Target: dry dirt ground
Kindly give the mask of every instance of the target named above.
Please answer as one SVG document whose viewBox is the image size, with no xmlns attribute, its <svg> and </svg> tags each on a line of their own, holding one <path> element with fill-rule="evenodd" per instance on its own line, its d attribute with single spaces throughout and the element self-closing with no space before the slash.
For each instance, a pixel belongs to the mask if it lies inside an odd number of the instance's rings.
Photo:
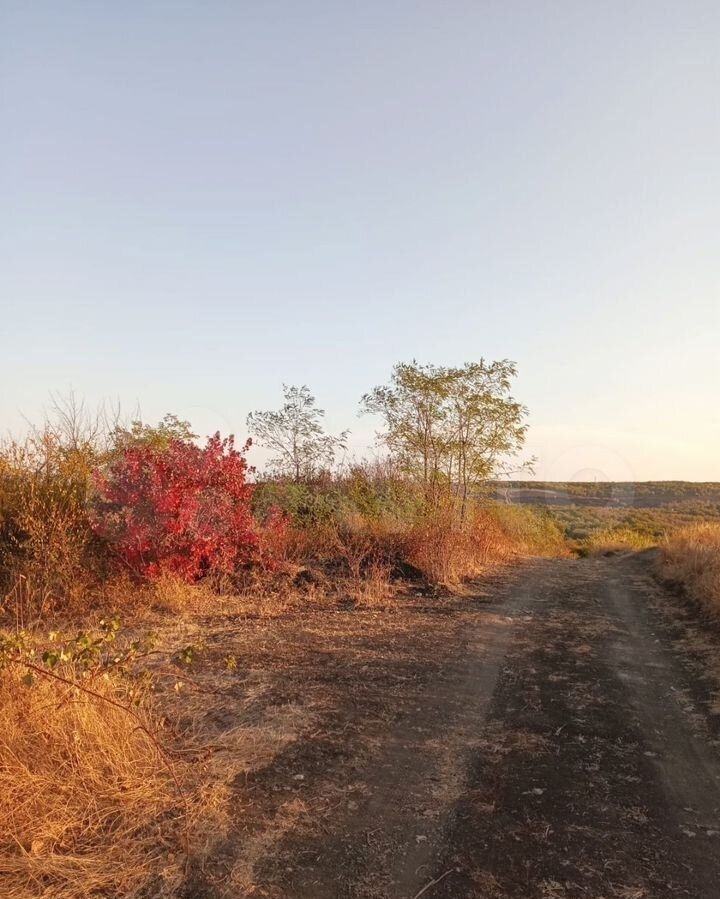
<svg viewBox="0 0 720 899">
<path fill-rule="evenodd" d="M 406 597 L 387 609 L 290 609 L 274 617 L 248 614 L 178 625 L 171 637 L 180 644 L 204 636 L 205 647 L 192 671 L 196 689 L 180 700 L 210 746 L 203 774 L 215 795 L 216 818 L 199 824 L 186 898 L 267 897 L 274 899 L 551 899 L 562 896 L 595 899 L 715 899 L 720 896 L 720 634 L 701 622 L 691 606 L 655 582 L 651 553 L 582 560 L 530 560 L 479 583 L 467 597 Z M 198 861 L 202 841 L 209 850 L 205 862 Z"/>
</svg>

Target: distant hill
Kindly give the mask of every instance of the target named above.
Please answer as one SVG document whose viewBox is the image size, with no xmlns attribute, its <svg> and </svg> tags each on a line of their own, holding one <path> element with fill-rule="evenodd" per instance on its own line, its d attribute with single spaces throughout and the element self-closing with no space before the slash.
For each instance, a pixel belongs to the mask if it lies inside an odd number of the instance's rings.
<svg viewBox="0 0 720 899">
<path fill-rule="evenodd" d="M 638 508 L 679 507 L 701 504 L 720 504 L 720 483 L 708 482 L 659 481 L 654 482 L 563 482 L 509 481 L 490 484 L 487 492 L 494 493 L 497 499 L 514 504 L 561 506 L 585 506 L 618 508 L 627 507 Z"/>
</svg>

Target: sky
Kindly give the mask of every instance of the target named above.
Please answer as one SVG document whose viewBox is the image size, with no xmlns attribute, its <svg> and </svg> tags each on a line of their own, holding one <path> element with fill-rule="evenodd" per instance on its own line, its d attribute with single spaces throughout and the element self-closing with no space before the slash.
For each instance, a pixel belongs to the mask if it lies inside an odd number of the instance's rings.
<svg viewBox="0 0 720 899">
<path fill-rule="evenodd" d="M 351 452 L 365 454 L 377 423 L 357 416 L 360 395 L 389 378 L 394 362 L 413 360 L 455 366 L 469 360 L 511 358 L 519 367 L 514 395 L 530 409 L 527 455 L 536 455 L 539 479 L 720 479 L 720 3 L 479 0 L 330 2 L 57 2 L 0 2 L 0 432 L 17 431 L 40 417 L 51 393 L 72 389 L 92 405 L 109 397 L 153 420 L 172 410 L 205 434 L 218 429 L 244 436 L 247 412 L 279 406 L 282 383 L 309 384 L 332 430 L 352 429 Z"/>
</svg>

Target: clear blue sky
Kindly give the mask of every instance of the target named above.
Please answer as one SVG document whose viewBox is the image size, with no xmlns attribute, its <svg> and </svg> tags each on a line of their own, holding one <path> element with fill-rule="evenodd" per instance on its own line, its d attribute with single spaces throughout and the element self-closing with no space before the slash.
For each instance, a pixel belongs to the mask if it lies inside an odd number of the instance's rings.
<svg viewBox="0 0 720 899">
<path fill-rule="evenodd" d="M 512 357 L 521 368 L 516 393 L 531 409 L 530 451 L 539 456 L 539 477 L 720 479 L 720 5 L 716 2 L 391 2 L 41 2 L 0 2 L 0 328 L 0 430 L 22 428 L 22 414 L 37 419 L 50 391 L 73 387 L 92 402 L 111 395 L 153 419 L 172 409 L 206 432 L 218 428 L 243 434 L 246 412 L 278 405 L 281 382 L 310 384 L 334 429 L 351 427 L 358 451 L 371 439 L 372 422 L 355 417 L 360 394 L 387 379 L 393 362 L 412 359 L 453 364 L 479 358 Z"/>
</svg>

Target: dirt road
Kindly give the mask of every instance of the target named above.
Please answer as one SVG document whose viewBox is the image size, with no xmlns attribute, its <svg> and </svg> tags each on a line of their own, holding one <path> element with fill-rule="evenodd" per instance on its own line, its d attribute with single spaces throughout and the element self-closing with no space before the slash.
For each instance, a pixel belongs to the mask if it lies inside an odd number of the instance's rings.
<svg viewBox="0 0 720 899">
<path fill-rule="evenodd" d="M 314 711 L 311 722 L 276 757 L 236 782 L 232 811 L 238 823 L 211 866 L 195 879 L 188 896 L 264 896 L 282 899 L 554 899 L 561 897 L 600 899 L 720 898 L 720 636 L 654 580 L 651 557 L 627 555 L 593 560 L 531 560 L 478 588 L 477 595 L 463 599 L 424 600 L 391 618 L 350 611 L 333 625 L 311 617 L 263 624 L 264 655 L 252 664 L 272 667 L 273 652 L 284 659 L 284 669 L 272 684 L 277 708 L 293 702 Z M 240 639 L 241 627 L 214 634 L 219 653 Z"/>
</svg>

